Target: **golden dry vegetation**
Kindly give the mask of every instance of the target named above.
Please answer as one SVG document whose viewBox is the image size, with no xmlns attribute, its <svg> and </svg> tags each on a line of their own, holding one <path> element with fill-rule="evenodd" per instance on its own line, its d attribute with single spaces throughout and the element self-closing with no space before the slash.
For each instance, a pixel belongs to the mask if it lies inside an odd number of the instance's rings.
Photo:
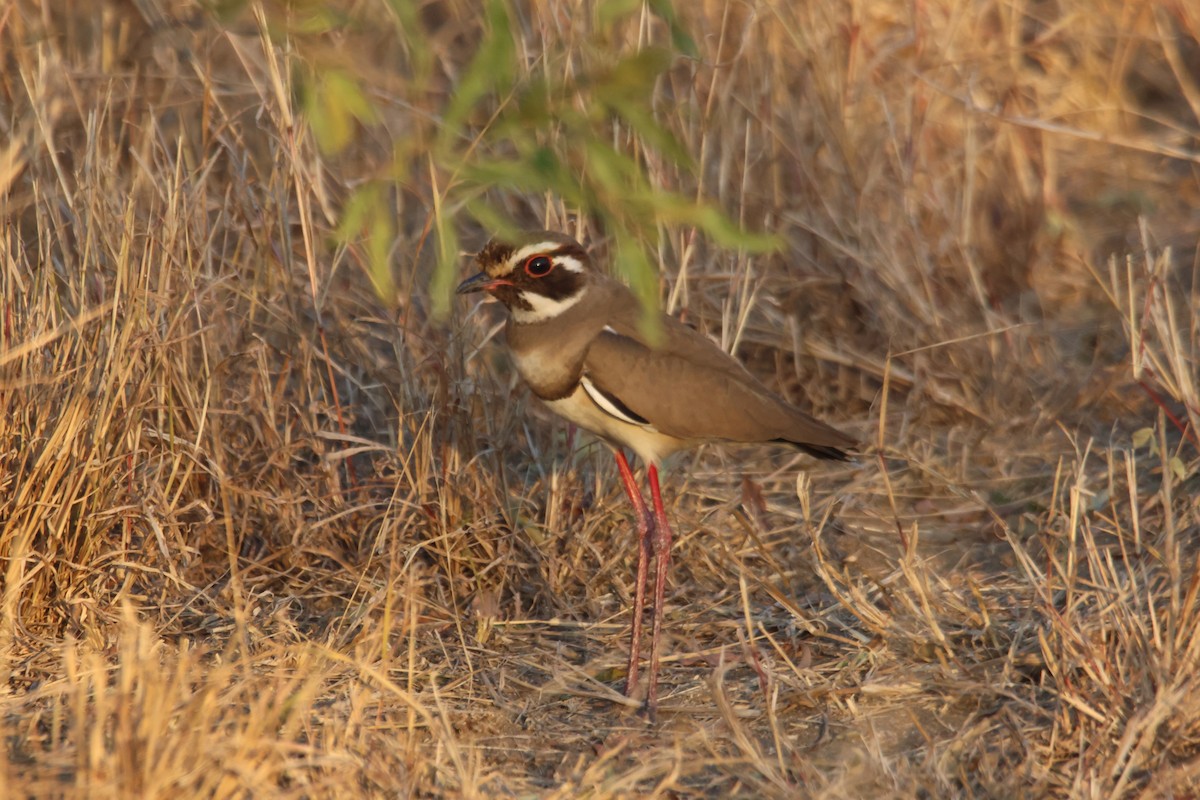
<svg viewBox="0 0 1200 800">
<path fill-rule="evenodd" d="M 435 315 L 433 231 L 454 229 L 470 247 L 488 234 L 445 198 L 456 177 L 421 148 L 486 27 L 472 2 L 343 3 L 346 21 L 304 40 L 278 28 L 315 4 L 252 6 L 219 18 L 189 0 L 12 2 L 0 6 L 0 790 L 7 797 L 953 797 L 1194 797 L 1200 790 L 1200 260 L 1200 5 L 1129 0 L 705 1 L 676 7 L 698 53 L 677 57 L 654 85 L 656 113 L 695 161 L 683 169 L 616 125 L 609 139 L 637 159 L 652 183 L 716 205 L 749 230 L 779 233 L 787 247 L 763 256 L 721 248 L 683 223 L 663 219 L 655 249 L 662 302 L 714 334 L 770 383 L 867 443 L 856 464 L 818 464 L 787 451 L 710 448 L 674 464 L 667 499 L 677 527 L 659 724 L 650 727 L 620 698 L 635 551 L 630 519 L 609 454 L 546 415 L 514 379 L 496 339 L 497 309 L 460 304 Z M 602 30 L 603 3 L 532 1 L 512 4 L 512 38 L 529 74 L 572 75 L 606 35 L 613 56 L 671 40 L 664 20 L 643 8 Z M 317 147 L 291 87 L 298 58 L 348 60 L 377 114 L 334 155 Z M 383 174 L 394 294 L 377 292 L 363 243 L 335 244 L 341 206 L 359 184 Z M 495 189 L 492 202 L 522 222 L 581 230 L 602 259 L 611 248 L 606 231 L 551 194 Z M 419 43 L 428 71 L 420 94 L 401 66 Z M 469 116 L 462 130 L 486 148 L 488 118 Z M 393 9 L 415 9 L 419 33 L 399 34 Z"/>
</svg>

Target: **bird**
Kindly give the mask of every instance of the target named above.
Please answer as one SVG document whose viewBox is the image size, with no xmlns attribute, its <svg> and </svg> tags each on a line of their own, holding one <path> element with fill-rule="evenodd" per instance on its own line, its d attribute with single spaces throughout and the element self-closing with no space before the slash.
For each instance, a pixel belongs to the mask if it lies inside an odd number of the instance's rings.
<svg viewBox="0 0 1200 800">
<path fill-rule="evenodd" d="M 596 267 L 586 249 L 573 237 L 556 231 L 536 230 L 491 239 L 474 257 L 479 271 L 456 286 L 456 295 L 485 292 L 507 307 L 506 343 L 519 376 L 550 410 L 612 446 L 622 485 L 637 518 L 638 556 L 625 695 L 637 701 L 652 722 L 655 717 L 665 591 L 673 532 L 663 504 L 658 474 L 667 456 L 710 442 L 787 444 L 820 459 L 846 460 L 856 448 L 857 440 L 797 408 L 772 391 L 707 336 L 663 312 L 657 312 L 657 335 L 647 335 L 640 302 L 629 287 Z M 645 701 L 638 697 L 646 585 L 651 555 L 655 563 L 651 641 Z M 623 450 L 632 450 L 645 464 L 652 505 L 646 503 Z"/>
</svg>

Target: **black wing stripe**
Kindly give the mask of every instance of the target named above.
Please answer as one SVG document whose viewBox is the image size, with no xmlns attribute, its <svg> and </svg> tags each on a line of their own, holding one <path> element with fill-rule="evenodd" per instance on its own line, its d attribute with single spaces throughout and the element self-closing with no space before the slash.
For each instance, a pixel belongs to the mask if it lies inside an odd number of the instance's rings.
<svg viewBox="0 0 1200 800">
<path fill-rule="evenodd" d="M 585 374 L 581 377 L 580 382 L 586 393 L 599 408 L 610 415 L 626 423 L 643 426 L 649 426 L 649 421 L 629 409 L 619 398 L 595 385 Z"/>
</svg>

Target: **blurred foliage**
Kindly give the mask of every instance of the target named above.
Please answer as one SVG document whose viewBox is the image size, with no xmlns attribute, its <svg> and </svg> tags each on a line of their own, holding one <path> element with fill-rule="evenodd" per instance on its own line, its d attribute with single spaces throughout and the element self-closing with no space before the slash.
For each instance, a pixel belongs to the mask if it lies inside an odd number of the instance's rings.
<svg viewBox="0 0 1200 800">
<path fill-rule="evenodd" d="M 386 129 L 393 152 L 384 170 L 365 179 L 344 203 L 336 236 L 340 243 L 362 245 L 375 286 L 388 301 L 395 300 L 390 250 L 398 228 L 386 190 L 422 185 L 420 201 L 429 209 L 425 227 L 436 236 L 437 265 L 431 288 L 436 313 L 446 312 L 459 267 L 459 213 L 465 211 L 487 230 L 501 233 L 518 227 L 502 209 L 505 195 L 552 196 L 594 221 L 612 239 L 617 269 L 631 281 L 645 304 L 655 305 L 657 286 L 650 257 L 662 225 L 694 226 L 722 246 L 763 252 L 779 245 L 774 237 L 745 232 L 717 208 L 664 186 L 662 165 L 689 171 L 693 166 L 687 150 L 656 118 L 654 104 L 657 82 L 678 59 L 695 56 L 696 48 L 669 0 L 602 0 L 593 6 L 591 20 L 571 20 L 569 36 L 542 32 L 543 52 L 530 54 L 521 33 L 521 7 L 510 0 L 487 0 L 452 46 L 441 29 L 449 18 L 462 22 L 461 3 L 388 0 L 372 5 L 293 0 L 260 6 L 268 34 L 291 61 L 291 88 L 316 143 L 327 159 L 350 153 L 384 125 L 375 83 L 390 79 L 387 103 L 408 108 L 404 124 Z M 348 45 L 355 33 L 390 24 L 396 60 L 383 66 Z M 619 28 L 642 24 L 646 13 L 653 14 L 665 44 L 624 45 L 639 38 L 619 35 Z M 241 16 L 249 3 L 226 1 L 218 11 L 227 21 Z"/>
</svg>

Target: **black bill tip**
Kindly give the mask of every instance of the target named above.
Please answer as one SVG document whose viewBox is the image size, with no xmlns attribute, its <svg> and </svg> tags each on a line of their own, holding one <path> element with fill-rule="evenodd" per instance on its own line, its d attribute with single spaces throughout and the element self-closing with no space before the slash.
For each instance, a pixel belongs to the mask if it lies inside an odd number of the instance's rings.
<svg viewBox="0 0 1200 800">
<path fill-rule="evenodd" d="M 457 287 L 455 291 L 457 295 L 467 294 L 488 289 L 492 281 L 491 277 L 484 272 L 481 272 L 461 282 Z"/>
</svg>

